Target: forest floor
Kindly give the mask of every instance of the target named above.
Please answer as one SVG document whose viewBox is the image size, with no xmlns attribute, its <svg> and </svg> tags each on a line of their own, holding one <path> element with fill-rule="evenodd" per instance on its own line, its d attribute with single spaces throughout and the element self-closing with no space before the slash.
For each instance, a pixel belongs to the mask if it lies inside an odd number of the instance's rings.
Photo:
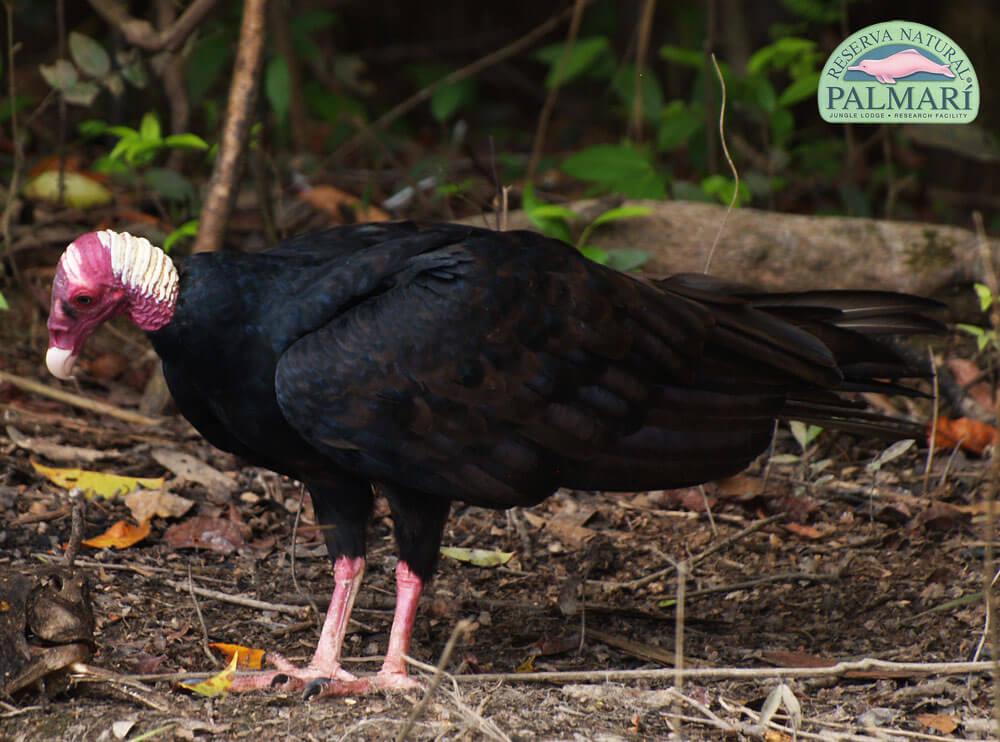
<svg viewBox="0 0 1000 742">
<path fill-rule="evenodd" d="M 143 681 L 145 689 L 114 682 L 77 682 L 49 699 L 30 689 L 0 705 L 0 740 L 229 739 L 394 739 L 414 715 L 410 739 L 664 739 L 791 739 L 788 706 L 800 706 L 802 739 L 995 739 L 990 719 L 992 685 L 988 676 L 871 669 L 843 677 L 773 677 L 773 667 L 816 668 L 833 662 L 866 658 L 913 663 L 960 662 L 972 659 L 984 628 L 981 492 L 989 463 L 960 453 L 941 452 L 924 480 L 926 449 L 914 447 L 879 468 L 868 466 L 887 445 L 823 432 L 803 455 L 787 431 L 778 436 L 775 459 L 760 462 L 745 475 L 700 489 L 620 495 L 563 491 L 533 509 L 507 513 L 455 506 L 444 545 L 514 552 L 510 561 L 491 570 L 445 557 L 418 614 L 411 655 L 434 666 L 461 618 L 473 623 L 460 637 L 443 681 L 422 710 L 423 690 L 303 702 L 299 695 L 275 692 L 202 698 L 180 688 L 176 677 Z M 210 661 L 205 639 L 278 651 L 296 662 L 309 658 L 319 631 L 309 601 L 324 609 L 332 584 L 331 570 L 307 500 L 297 529 L 293 572 L 292 533 L 301 493 L 297 484 L 250 467 L 208 445 L 179 417 L 166 418 L 156 427 L 133 426 L 0 383 L 0 571 L 30 571 L 59 559 L 71 532 L 65 491 L 38 475 L 29 460 L 64 466 L 53 443 L 102 453 L 89 469 L 135 476 L 163 476 L 161 449 L 181 451 L 222 474 L 223 480 L 167 472 L 166 490 L 196 502 L 180 519 L 154 518 L 148 538 L 123 550 L 82 548 L 77 564 L 91 582 L 97 627 L 92 665 L 127 677 L 220 671 L 223 661 Z M 346 649 L 348 670 L 375 671 L 392 617 L 394 550 L 387 510 L 380 504 L 371 532 L 369 566 Z M 685 666 L 719 669 L 719 677 L 684 680 L 678 700 L 671 671 L 679 620 L 674 560 L 688 560 L 682 623 Z M 0 369 L 41 380 L 41 340 L 22 339 L 5 350 Z M 79 391 L 127 409 L 139 394 L 124 381 L 100 381 L 99 366 L 90 366 Z M 91 538 L 131 514 L 121 498 L 88 502 L 84 537 Z M 787 731 L 758 727 L 756 714 L 783 681 L 792 695 L 773 718 Z M 659 669 L 660 678 L 604 682 L 603 670 Z M 195 587 L 293 608 L 246 607 L 196 593 Z M 565 683 L 530 682 L 532 672 L 556 670 L 590 673 Z M 196 516 L 231 523 L 224 536 L 198 531 Z M 185 537 L 232 551 L 184 548 Z M 758 668 L 759 676 L 725 676 L 731 668 Z M 472 674 L 517 674 L 517 678 L 479 680 Z"/>
</svg>

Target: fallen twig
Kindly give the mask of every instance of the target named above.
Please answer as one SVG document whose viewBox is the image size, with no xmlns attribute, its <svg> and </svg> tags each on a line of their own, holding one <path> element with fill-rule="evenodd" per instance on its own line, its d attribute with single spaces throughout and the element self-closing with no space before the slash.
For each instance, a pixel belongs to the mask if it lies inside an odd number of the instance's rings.
<svg viewBox="0 0 1000 742">
<path fill-rule="evenodd" d="M 277 603 L 272 603 L 238 595 L 235 595 L 196 586 L 187 584 L 183 582 L 172 580 L 164 580 L 164 582 L 179 591 L 189 591 L 201 596 L 228 603 L 256 609 L 288 614 L 303 618 L 309 615 L 311 608 L 303 606 L 295 606 Z"/>
<path fill-rule="evenodd" d="M 0 371 L 0 382 L 5 382 L 26 391 L 44 396 L 82 409 L 116 418 L 128 423 L 147 426 L 157 425 L 160 420 L 117 407 L 113 405 L 95 400 L 48 386 L 39 382 L 4 371 Z"/>
<path fill-rule="evenodd" d="M 804 677 L 840 677 L 851 673 L 876 671 L 890 673 L 897 677 L 919 677 L 931 675 L 961 675 L 970 673 L 987 674 L 992 672 L 993 662 L 942 662 L 938 663 L 898 662 L 868 658 L 856 661 L 847 661 L 820 668 L 789 667 L 775 668 L 694 668 L 679 670 L 675 668 L 622 670 L 564 671 L 518 673 L 491 673 L 454 675 L 458 682 L 564 683 L 585 682 L 621 682 L 641 680 L 654 680 L 673 681 L 679 672 L 684 679 L 744 679 Z"/>
<path fill-rule="evenodd" d="M 694 566 L 710 556 L 768 525 L 784 518 L 786 514 L 777 514 L 766 518 L 756 521 L 732 536 L 717 543 L 688 560 L 690 566 Z M 597 581 L 596 584 L 615 589 L 634 589 L 644 586 L 665 576 L 676 570 L 676 563 L 672 563 L 661 569 L 632 580 L 624 582 Z"/>
<path fill-rule="evenodd" d="M 128 698 L 138 701 L 157 711 L 165 712 L 171 709 L 169 701 L 151 688 L 132 678 L 81 662 L 77 662 L 70 665 L 74 682 L 102 683 L 109 685 Z"/>
</svg>

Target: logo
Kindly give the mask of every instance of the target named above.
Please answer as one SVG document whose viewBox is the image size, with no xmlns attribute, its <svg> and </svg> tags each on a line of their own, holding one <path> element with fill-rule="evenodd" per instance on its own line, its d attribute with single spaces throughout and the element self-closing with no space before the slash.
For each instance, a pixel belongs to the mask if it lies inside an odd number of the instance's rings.
<svg viewBox="0 0 1000 742">
<path fill-rule="evenodd" d="M 977 117 L 980 101 L 979 83 L 969 58 L 953 40 L 935 29 L 921 24 L 902 21 L 893 21 L 870 26 L 855 33 L 838 46 L 823 67 L 818 88 L 818 104 L 821 117 L 830 123 L 970 123 Z"/>
</svg>

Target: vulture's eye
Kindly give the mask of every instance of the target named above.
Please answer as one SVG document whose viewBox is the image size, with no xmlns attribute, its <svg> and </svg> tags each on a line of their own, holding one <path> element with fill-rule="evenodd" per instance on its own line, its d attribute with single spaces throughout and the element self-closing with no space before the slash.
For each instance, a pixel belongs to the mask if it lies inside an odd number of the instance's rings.
<svg viewBox="0 0 1000 742">
<path fill-rule="evenodd" d="M 73 301 L 77 306 L 87 306 L 91 305 L 93 301 L 93 297 L 85 294 L 74 296 Z"/>
</svg>

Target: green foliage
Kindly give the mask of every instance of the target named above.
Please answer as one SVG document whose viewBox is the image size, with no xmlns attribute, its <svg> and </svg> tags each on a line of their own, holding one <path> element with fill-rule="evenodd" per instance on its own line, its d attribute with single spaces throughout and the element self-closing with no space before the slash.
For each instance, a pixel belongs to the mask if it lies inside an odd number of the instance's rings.
<svg viewBox="0 0 1000 742">
<path fill-rule="evenodd" d="M 443 122 L 449 119 L 462 109 L 473 103 L 476 93 L 475 80 L 466 79 L 442 85 L 434 93 L 430 102 L 432 115 L 438 122 Z"/>
<path fill-rule="evenodd" d="M 622 249 L 606 251 L 589 243 L 594 230 L 602 225 L 617 221 L 647 216 L 652 212 L 648 207 L 628 206 L 610 209 L 599 215 L 583 228 L 576 240 L 572 239 L 573 225 L 582 219 L 578 213 L 567 207 L 555 204 L 546 204 L 536 198 L 533 187 L 528 185 L 523 192 L 523 208 L 530 221 L 546 235 L 574 245 L 590 260 L 623 271 L 634 270 L 642 266 L 650 258 L 647 252 L 640 250 Z"/>
<path fill-rule="evenodd" d="M 716 174 L 706 177 L 701 183 L 701 191 L 711 199 L 727 206 L 732 202 L 735 208 L 742 206 L 750 201 L 751 194 L 746 182 L 740 182 L 737 196 L 735 202 L 733 202 L 735 183 L 733 179 L 725 176 Z"/>
<path fill-rule="evenodd" d="M 666 182 L 649 153 L 628 144 L 615 145 L 595 145 L 572 155 L 562 163 L 562 170 L 568 175 L 593 184 L 600 190 L 617 193 L 632 198 L 663 199 L 666 194 Z"/>
<path fill-rule="evenodd" d="M 823 430 L 823 427 L 811 424 L 807 424 L 797 420 L 793 420 L 788 423 L 793 436 L 803 453 L 815 440 Z"/>
<path fill-rule="evenodd" d="M 116 56 L 117 66 L 113 66 L 110 55 L 97 40 L 76 31 L 69 33 L 68 43 L 71 60 L 57 59 L 52 65 L 39 65 L 39 72 L 52 89 L 58 91 L 70 105 L 91 106 L 99 95 L 102 85 L 116 98 L 124 93 L 126 81 L 135 87 L 144 87 L 147 80 L 142 60 L 134 53 L 121 53 Z"/>
<path fill-rule="evenodd" d="M 181 240 L 193 239 L 197 234 L 199 226 L 199 220 L 195 219 L 186 222 L 168 235 L 165 239 L 163 245 L 163 250 L 168 253 L 171 252 L 172 248 Z"/>
<path fill-rule="evenodd" d="M 9 311 L 9 305 L 3 293 L 0 291 L 0 311 Z"/>
<path fill-rule="evenodd" d="M 265 74 L 265 94 L 279 123 L 282 124 L 286 121 L 290 107 L 290 95 L 291 85 L 287 61 L 281 56 L 275 56 L 269 61 Z"/>
<path fill-rule="evenodd" d="M 79 126 L 80 133 L 87 138 L 106 134 L 118 137 L 118 142 L 107 157 L 113 161 L 119 161 L 132 168 L 149 165 L 161 151 L 172 149 L 208 150 L 209 146 L 200 136 L 190 133 L 162 136 L 160 123 L 155 114 L 150 112 L 143 116 L 138 130 L 123 126 L 112 126 L 100 120 L 90 120 L 82 122 Z"/>
<path fill-rule="evenodd" d="M 982 352 L 992 346 L 994 350 L 1000 351 L 1000 341 L 995 330 L 991 328 L 962 323 L 957 323 L 956 328 L 974 337 L 976 341 L 978 351 Z M 974 289 L 982 312 L 989 311 L 997 299 L 993 294 L 989 287 L 984 284 L 976 283 Z"/>
<path fill-rule="evenodd" d="M 576 39 L 568 53 L 564 53 L 566 48 L 565 43 L 554 44 L 543 48 L 536 52 L 536 58 L 549 65 L 549 70 L 545 83 L 548 89 L 562 86 L 598 67 L 613 65 L 613 59 L 609 40 L 602 36 L 588 38 Z"/>
</svg>

